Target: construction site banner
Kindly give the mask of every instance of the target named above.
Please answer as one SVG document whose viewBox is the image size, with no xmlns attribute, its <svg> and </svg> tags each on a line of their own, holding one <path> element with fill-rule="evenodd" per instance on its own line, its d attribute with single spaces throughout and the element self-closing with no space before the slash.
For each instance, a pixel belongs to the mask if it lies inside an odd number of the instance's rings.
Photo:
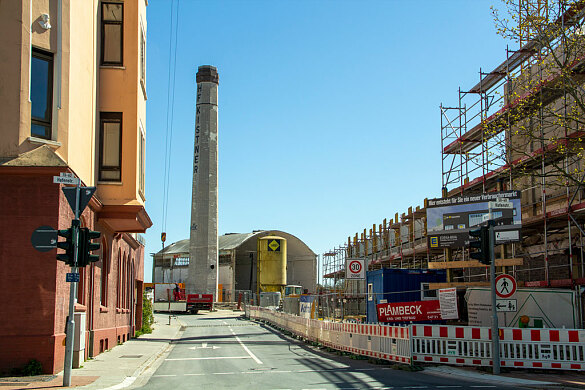
<svg viewBox="0 0 585 390">
<path fill-rule="evenodd" d="M 475 229 L 483 222 L 487 220 L 490 205 L 492 201 L 492 218 L 496 224 L 495 228 L 496 244 L 518 241 L 520 240 L 521 219 L 521 212 L 520 191 L 507 191 L 503 192 L 496 192 L 474 195 L 463 195 L 455 197 L 432 199 L 428 200 L 427 209 L 427 229 L 428 245 L 430 249 L 455 248 L 469 246 L 469 231 Z M 511 203 L 511 208 L 505 206 Z"/>
<path fill-rule="evenodd" d="M 387 303 L 377 304 L 378 322 L 400 322 L 417 321 L 442 320 L 439 300 L 428 300 L 426 301 L 403 302 L 395 303 Z"/>
</svg>

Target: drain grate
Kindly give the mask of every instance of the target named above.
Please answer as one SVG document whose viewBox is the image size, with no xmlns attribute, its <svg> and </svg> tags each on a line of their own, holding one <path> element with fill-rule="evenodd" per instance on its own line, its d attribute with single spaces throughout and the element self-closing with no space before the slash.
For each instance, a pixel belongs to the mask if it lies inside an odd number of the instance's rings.
<svg viewBox="0 0 585 390">
<path fill-rule="evenodd" d="M 139 358 L 143 356 L 144 355 L 124 355 L 120 356 L 120 358 Z"/>
</svg>

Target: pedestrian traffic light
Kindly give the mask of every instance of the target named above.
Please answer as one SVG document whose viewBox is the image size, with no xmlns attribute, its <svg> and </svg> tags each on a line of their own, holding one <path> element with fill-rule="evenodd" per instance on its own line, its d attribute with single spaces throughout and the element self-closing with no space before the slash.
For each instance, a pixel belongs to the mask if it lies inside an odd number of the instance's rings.
<svg viewBox="0 0 585 390">
<path fill-rule="evenodd" d="M 74 255 L 73 232 L 73 227 L 63 230 L 58 230 L 57 232 L 59 237 L 64 237 L 66 241 L 60 241 L 57 243 L 57 247 L 64 250 L 66 253 L 58 253 L 56 257 L 58 260 L 63 261 L 70 266 L 74 266 Z"/>
<path fill-rule="evenodd" d="M 93 243 L 92 240 L 101 236 L 101 233 L 97 231 L 92 231 L 85 227 L 79 229 L 80 234 L 79 241 L 78 266 L 84 267 L 90 264 L 90 263 L 99 261 L 99 256 L 91 254 L 91 252 L 100 249 L 100 243 Z"/>
<path fill-rule="evenodd" d="M 483 226 L 479 228 L 474 230 L 470 230 L 469 235 L 478 239 L 470 241 L 470 248 L 479 249 L 477 251 L 470 253 L 470 257 L 477 260 L 481 263 L 487 265 L 491 264 L 490 245 L 490 234 L 489 227 Z"/>
</svg>

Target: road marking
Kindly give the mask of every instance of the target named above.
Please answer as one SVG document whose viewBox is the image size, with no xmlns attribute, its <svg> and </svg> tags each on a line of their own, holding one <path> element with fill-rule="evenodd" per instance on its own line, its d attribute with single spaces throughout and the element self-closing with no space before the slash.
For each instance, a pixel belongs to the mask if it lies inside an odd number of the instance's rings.
<svg viewBox="0 0 585 390">
<path fill-rule="evenodd" d="M 316 372 L 316 370 L 298 370 L 300 371 L 295 371 L 298 372 Z"/>
<path fill-rule="evenodd" d="M 262 374 L 266 372 L 261 371 L 250 371 L 248 372 L 241 372 L 244 374 Z"/>
<path fill-rule="evenodd" d="M 197 360 L 209 360 L 230 359 L 248 359 L 251 357 L 247 356 L 237 356 L 235 357 L 205 357 L 185 358 L 168 358 L 164 360 L 169 361 L 178 361 Z"/>
<path fill-rule="evenodd" d="M 268 371 L 271 373 L 290 373 L 293 371 L 288 370 L 285 370 L 281 371 Z"/>
<path fill-rule="evenodd" d="M 252 359 L 254 359 L 256 363 L 262 365 L 263 363 L 261 360 L 256 357 L 240 339 L 235 333 L 231 327 L 229 329 L 234 336 L 238 342 L 249 355 Z"/>
<path fill-rule="evenodd" d="M 157 375 L 153 375 L 153 377 L 174 377 L 178 375 L 173 374 L 159 374 Z"/>
<path fill-rule="evenodd" d="M 217 373 L 213 373 L 211 374 L 218 375 L 232 375 L 237 373 L 231 372 L 219 372 Z"/>
</svg>

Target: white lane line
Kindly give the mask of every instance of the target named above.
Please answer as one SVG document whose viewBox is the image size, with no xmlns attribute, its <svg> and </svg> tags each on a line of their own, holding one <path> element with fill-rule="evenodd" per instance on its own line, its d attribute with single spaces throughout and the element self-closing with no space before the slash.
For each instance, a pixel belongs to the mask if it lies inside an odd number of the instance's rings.
<svg viewBox="0 0 585 390">
<path fill-rule="evenodd" d="M 258 371 L 251 371 L 249 372 L 242 372 L 242 374 L 262 374 L 266 372 Z"/>
<path fill-rule="evenodd" d="M 167 361 L 179 361 L 198 360 L 209 360 L 230 359 L 248 359 L 251 357 L 247 356 L 236 356 L 234 357 L 205 357 L 185 358 L 168 358 L 164 360 Z"/>
<path fill-rule="evenodd" d="M 157 375 L 153 375 L 153 377 L 174 377 L 178 375 L 173 374 L 159 374 Z"/>
<path fill-rule="evenodd" d="M 214 375 L 232 375 L 237 373 L 231 372 L 219 372 L 217 373 L 211 373 Z"/>
<path fill-rule="evenodd" d="M 315 372 L 318 370 L 298 370 L 300 371 L 295 371 L 298 372 Z"/>
<path fill-rule="evenodd" d="M 288 370 L 285 370 L 281 371 L 268 371 L 271 373 L 290 373 L 293 371 Z"/>
<path fill-rule="evenodd" d="M 260 359 L 256 357 L 240 339 L 235 333 L 231 327 L 229 327 L 230 330 L 233 335 L 238 342 L 249 355 L 252 359 L 254 359 L 256 363 L 262 365 L 263 363 Z"/>
</svg>

